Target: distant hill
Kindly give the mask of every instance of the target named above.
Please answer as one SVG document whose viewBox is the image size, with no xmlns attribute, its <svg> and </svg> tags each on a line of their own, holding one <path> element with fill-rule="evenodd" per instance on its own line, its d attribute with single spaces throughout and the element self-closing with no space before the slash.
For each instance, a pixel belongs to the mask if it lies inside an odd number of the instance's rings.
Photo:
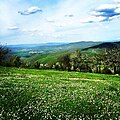
<svg viewBox="0 0 120 120">
<path fill-rule="evenodd" d="M 81 49 L 82 50 L 83 49 L 97 45 L 98 45 L 102 42 L 95 42 L 91 41 L 87 42 L 81 41 L 83 42 L 76 42 L 62 45 L 58 46 L 59 51 L 60 49 L 63 50 L 61 49 L 66 50 L 70 50 Z"/>
<path fill-rule="evenodd" d="M 12 50 L 11 54 L 16 55 L 22 57 L 28 57 L 34 55 L 32 54 L 37 54 L 41 53 L 43 54 L 52 53 L 59 52 L 68 51 L 72 51 L 76 49 L 83 49 L 97 45 L 98 45 L 102 42 L 94 42 L 90 41 L 88 42 L 82 42 L 66 43 L 52 43 L 40 44 L 36 44 L 20 45 L 15 45 L 11 46 L 13 45 L 7 46 Z"/>
<path fill-rule="evenodd" d="M 8 45 L 9 48 L 33 48 L 43 46 L 51 46 L 62 45 L 66 43 L 42 43 L 40 44 L 22 44 L 12 45 Z"/>
<path fill-rule="evenodd" d="M 89 47 L 100 44 L 100 42 L 74 42 L 76 43 L 71 43 L 60 45 L 48 46 L 50 47 L 46 46 L 41 46 L 37 47 L 38 50 L 42 49 L 40 50 L 44 51 L 43 53 L 39 53 L 31 55 L 31 57 L 29 57 L 24 61 L 29 62 L 35 62 L 37 61 L 41 63 L 49 63 L 58 62 L 59 60 L 58 58 L 62 55 L 66 54 L 75 50 L 75 49 L 79 49 L 83 50 L 81 49 Z M 45 51 L 50 50 L 47 52 Z"/>
<path fill-rule="evenodd" d="M 95 49 L 100 48 L 98 49 L 107 48 L 111 49 L 114 48 L 120 48 L 120 41 L 118 42 L 109 42 L 101 43 L 101 44 L 90 47 L 83 49 L 86 50 L 91 49 Z"/>
<path fill-rule="evenodd" d="M 47 52 L 34 54 L 24 60 L 27 62 L 37 62 L 37 61 L 41 63 L 55 63 L 59 61 L 59 57 L 63 55 L 71 52 L 78 48 L 79 49 L 83 50 L 81 51 L 84 55 L 84 53 L 92 56 L 101 52 L 104 52 L 104 48 L 120 48 L 120 42 L 109 42 L 105 43 L 93 42 L 79 42 L 75 43 L 71 43 L 62 45 L 55 46 L 57 45 L 48 48 L 47 46 L 42 46 L 41 50 L 42 49 L 44 48 L 45 49 L 51 50 Z M 88 46 L 88 48 L 85 48 L 86 47 Z M 57 49 L 56 50 L 56 51 L 53 50 Z M 83 49 L 84 47 L 85 49 Z"/>
</svg>

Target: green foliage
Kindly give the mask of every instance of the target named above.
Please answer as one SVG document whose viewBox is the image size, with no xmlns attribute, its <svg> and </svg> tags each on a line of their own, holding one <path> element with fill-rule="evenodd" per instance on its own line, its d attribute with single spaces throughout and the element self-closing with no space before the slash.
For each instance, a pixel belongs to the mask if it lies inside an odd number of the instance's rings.
<svg viewBox="0 0 120 120">
<path fill-rule="evenodd" d="M 61 65 L 60 65 L 62 70 L 70 70 L 71 66 L 70 65 L 70 53 L 66 53 L 68 54 L 65 54 L 59 57 L 59 62 L 60 60 Z"/>
<path fill-rule="evenodd" d="M 75 50 L 70 56 L 70 59 L 71 65 L 73 68 L 73 70 L 77 70 L 75 69 L 80 68 L 81 58 L 81 53 L 79 49 Z"/>
<path fill-rule="evenodd" d="M 0 63 L 4 61 L 5 60 L 7 56 L 10 51 L 6 46 L 4 46 L 0 45 Z"/>
<path fill-rule="evenodd" d="M 2 46 L 1 44 L 0 49 L 0 65 L 3 66 L 7 66 L 18 67 L 22 64 L 21 63 L 20 57 L 16 56 L 13 56 L 9 54 L 10 52 L 10 51 L 6 46 Z"/>
<path fill-rule="evenodd" d="M 102 71 L 103 74 L 112 74 L 112 72 L 109 68 L 105 67 Z"/>
<path fill-rule="evenodd" d="M 45 120 L 49 119 L 56 120 L 60 119 L 61 120 L 67 119 L 69 120 L 86 119 L 90 119 L 96 120 L 98 119 L 105 120 L 112 119 L 110 120 L 119 119 L 119 105 L 120 93 L 119 95 L 120 83 L 119 84 L 120 76 L 108 75 L 94 74 L 88 73 L 68 72 L 64 71 L 44 70 L 22 69 L 14 68 L 10 68 L 0 67 L 0 114 L 1 120 L 28 120 Z"/>
<path fill-rule="evenodd" d="M 119 72 L 120 64 L 120 48 L 114 48 L 112 49 L 107 49 L 104 55 L 104 62 L 107 66 L 111 66 L 112 69 L 113 67 L 115 75 L 117 72 L 118 70 Z"/>
<path fill-rule="evenodd" d="M 21 61 L 19 57 L 17 56 L 10 56 L 10 60 L 9 64 L 8 62 L 9 66 L 19 67 L 21 65 Z"/>
</svg>

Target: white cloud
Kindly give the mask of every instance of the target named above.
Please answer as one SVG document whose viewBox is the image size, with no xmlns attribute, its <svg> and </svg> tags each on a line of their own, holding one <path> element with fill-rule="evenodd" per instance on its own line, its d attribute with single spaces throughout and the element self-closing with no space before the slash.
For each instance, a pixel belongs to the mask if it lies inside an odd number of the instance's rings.
<svg viewBox="0 0 120 120">
<path fill-rule="evenodd" d="M 11 26 L 7 29 L 10 30 L 15 30 L 20 29 L 16 26 Z"/>
<path fill-rule="evenodd" d="M 45 34 L 42 33 L 37 34 L 42 37 L 44 37 L 48 38 L 46 37 L 50 38 L 48 37 L 55 38 L 60 38 L 62 35 L 59 33 L 55 33 L 47 34 L 43 33 Z"/>
<path fill-rule="evenodd" d="M 74 17 L 74 15 L 72 14 L 67 14 L 69 15 L 65 15 L 65 17 Z"/>
<path fill-rule="evenodd" d="M 47 18 L 46 21 L 50 23 L 55 23 L 55 20 L 53 19 Z"/>
<path fill-rule="evenodd" d="M 90 16 L 85 18 L 80 22 L 85 23 L 89 23 L 100 22 L 104 20 L 106 18 L 101 16 L 97 17 L 93 16 Z"/>
<path fill-rule="evenodd" d="M 38 12 L 42 12 L 42 8 L 41 10 L 40 8 L 36 6 L 33 6 L 31 7 L 26 10 L 22 11 L 18 11 L 18 13 L 20 13 L 22 15 L 27 15 L 34 14 Z"/>
<path fill-rule="evenodd" d="M 13 8 L 10 3 L 8 3 L 4 1 L 2 3 L 0 0 L 0 36 L 7 36 L 8 34 L 8 37 L 11 33 L 11 31 L 7 29 L 10 27 L 12 26 L 10 25 L 16 25 L 17 24 L 16 21 L 17 21 L 15 17 L 14 18 L 15 12 L 14 14 L 15 10 L 12 10 L 16 8 L 15 7 Z"/>
<path fill-rule="evenodd" d="M 120 13 L 120 7 L 118 7 L 115 11 L 116 13 Z"/>
<path fill-rule="evenodd" d="M 104 4 L 100 6 L 95 9 L 99 11 L 100 10 L 112 9 L 114 9 L 119 5 L 114 4 Z"/>
<path fill-rule="evenodd" d="M 120 0 L 114 0 L 114 2 L 120 2 Z"/>
<path fill-rule="evenodd" d="M 22 32 L 25 34 L 32 34 L 36 35 L 43 34 L 50 34 L 55 32 L 55 26 L 50 24 L 51 23 L 45 22 L 41 22 L 43 23 L 37 24 L 33 26 L 28 25 L 28 26 L 22 28 L 21 31 Z"/>
<path fill-rule="evenodd" d="M 103 21 L 101 22 L 105 21 L 109 21 L 115 19 L 113 18 L 118 18 L 120 15 L 120 4 L 104 4 L 98 7 L 92 12 L 91 13 L 92 15 L 98 18 L 103 17 L 104 17 L 104 19 L 100 21 Z"/>
<path fill-rule="evenodd" d="M 23 29 L 20 31 L 24 32 L 29 33 L 37 32 L 39 30 L 37 28 L 34 28 L 30 29 Z"/>
</svg>

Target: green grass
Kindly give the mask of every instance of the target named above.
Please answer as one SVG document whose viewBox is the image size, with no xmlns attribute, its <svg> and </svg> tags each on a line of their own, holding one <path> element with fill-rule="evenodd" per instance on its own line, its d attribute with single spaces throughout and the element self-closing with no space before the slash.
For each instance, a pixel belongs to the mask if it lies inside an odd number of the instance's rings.
<svg viewBox="0 0 120 120">
<path fill-rule="evenodd" d="M 37 62 L 37 61 L 41 63 L 55 63 L 59 61 L 59 59 L 58 58 L 63 55 L 68 53 L 68 51 L 63 51 L 65 52 L 59 52 L 44 54 L 36 54 L 30 57 L 25 60 L 27 62 Z"/>
<path fill-rule="evenodd" d="M 120 76 L 111 75 L 97 74 L 86 73 L 70 72 L 63 71 L 45 70 L 22 69 L 14 68 L 10 68 L 0 67 L 0 116 L 1 120 L 29 120 L 27 119 L 36 120 L 45 120 L 49 119 L 54 120 L 77 120 L 81 119 L 86 120 L 116 120 L 120 119 L 120 111 L 119 113 L 120 105 L 120 95 L 119 91 L 120 87 L 119 79 L 120 81 Z"/>
</svg>

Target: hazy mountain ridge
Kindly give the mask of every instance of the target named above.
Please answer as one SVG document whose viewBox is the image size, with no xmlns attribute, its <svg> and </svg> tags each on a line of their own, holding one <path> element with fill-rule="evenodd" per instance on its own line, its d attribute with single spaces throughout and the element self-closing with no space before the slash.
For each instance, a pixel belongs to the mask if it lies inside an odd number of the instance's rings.
<svg viewBox="0 0 120 120">
<path fill-rule="evenodd" d="M 83 49 L 97 45 L 101 43 L 102 42 L 96 42 L 88 41 L 90 42 L 85 42 L 81 41 L 83 42 L 66 43 L 54 43 L 38 44 L 30 44 L 26 45 L 28 44 L 22 45 L 13 45 L 7 46 L 12 50 L 11 54 L 16 55 L 21 57 L 30 56 L 33 54 L 40 53 L 44 54 L 49 53 L 50 53 L 68 51 L 66 50 L 71 51 L 72 51 L 76 49 Z"/>
<path fill-rule="evenodd" d="M 108 49 L 116 48 L 120 48 L 120 41 L 118 42 L 109 42 L 101 43 L 101 44 L 90 47 L 83 49 L 85 50 L 92 49 L 101 48 L 99 49 L 106 48 L 110 48 Z"/>
</svg>

